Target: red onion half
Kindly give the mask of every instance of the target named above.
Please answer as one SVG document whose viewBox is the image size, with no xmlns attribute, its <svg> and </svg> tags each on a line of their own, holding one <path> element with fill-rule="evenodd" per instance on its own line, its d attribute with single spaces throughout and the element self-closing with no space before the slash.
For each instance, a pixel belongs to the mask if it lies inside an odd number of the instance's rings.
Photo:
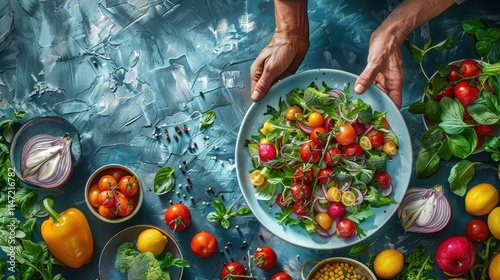
<svg viewBox="0 0 500 280">
<path fill-rule="evenodd" d="M 65 183 L 72 174 L 73 166 L 73 160 L 70 147 L 72 142 L 71 138 L 66 134 L 61 137 L 57 137 L 46 134 L 39 134 L 31 138 L 24 144 L 21 155 L 21 170 L 23 179 L 27 182 L 36 186 L 44 188 L 53 188 L 58 187 Z"/>
</svg>

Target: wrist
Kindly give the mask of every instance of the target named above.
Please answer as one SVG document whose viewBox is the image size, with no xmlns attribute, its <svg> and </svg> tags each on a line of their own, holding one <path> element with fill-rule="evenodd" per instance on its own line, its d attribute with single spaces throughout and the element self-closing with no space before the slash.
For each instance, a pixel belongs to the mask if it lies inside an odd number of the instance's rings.
<svg viewBox="0 0 500 280">
<path fill-rule="evenodd" d="M 274 0 L 275 9 L 276 33 L 281 33 L 287 36 L 303 39 L 309 39 L 309 29 L 307 9 L 307 0 Z"/>
</svg>

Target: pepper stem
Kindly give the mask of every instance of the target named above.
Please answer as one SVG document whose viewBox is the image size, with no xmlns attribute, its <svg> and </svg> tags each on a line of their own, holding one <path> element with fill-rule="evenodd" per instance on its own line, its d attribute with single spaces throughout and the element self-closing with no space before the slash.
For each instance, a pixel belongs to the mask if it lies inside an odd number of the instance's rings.
<svg viewBox="0 0 500 280">
<path fill-rule="evenodd" d="M 45 197 L 43 201 L 43 205 L 45 209 L 48 213 L 54 222 L 56 223 L 59 221 L 60 217 L 59 213 L 58 213 L 53 209 L 54 203 L 54 199 L 51 197 Z"/>
</svg>

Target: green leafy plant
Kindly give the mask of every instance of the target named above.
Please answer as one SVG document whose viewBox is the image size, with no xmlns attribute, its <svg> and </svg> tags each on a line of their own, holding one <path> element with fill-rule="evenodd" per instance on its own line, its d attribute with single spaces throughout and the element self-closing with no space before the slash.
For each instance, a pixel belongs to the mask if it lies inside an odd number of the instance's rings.
<svg viewBox="0 0 500 280">
<path fill-rule="evenodd" d="M 244 216 L 249 214 L 252 212 L 248 206 L 243 206 L 233 211 L 233 205 L 226 207 L 222 201 L 216 197 L 212 198 L 212 203 L 215 210 L 214 212 L 210 212 L 207 216 L 208 221 L 214 224 L 220 224 L 223 228 L 228 229 L 230 225 L 229 218 L 236 216 Z"/>
<path fill-rule="evenodd" d="M 170 167 L 164 167 L 160 169 L 159 169 L 155 175 L 153 183 L 154 187 L 154 192 L 159 195 L 160 195 L 164 194 L 168 192 L 174 187 L 175 183 L 174 173 L 174 169 Z"/>
<path fill-rule="evenodd" d="M 480 262 L 475 265 L 468 274 L 469 278 L 467 279 L 472 279 L 485 280 L 489 279 L 488 274 L 488 268 L 492 260 L 495 255 L 500 253 L 500 245 L 498 240 L 491 236 L 490 238 L 483 242 L 481 249 L 477 254 L 479 258 Z M 479 274 L 479 278 L 476 278 L 476 274 Z"/>
<path fill-rule="evenodd" d="M 216 115 L 215 111 L 211 110 L 212 111 L 209 111 L 204 114 L 203 115 L 200 122 L 200 130 L 202 130 L 211 125 L 214 123 L 216 116 Z"/>
</svg>

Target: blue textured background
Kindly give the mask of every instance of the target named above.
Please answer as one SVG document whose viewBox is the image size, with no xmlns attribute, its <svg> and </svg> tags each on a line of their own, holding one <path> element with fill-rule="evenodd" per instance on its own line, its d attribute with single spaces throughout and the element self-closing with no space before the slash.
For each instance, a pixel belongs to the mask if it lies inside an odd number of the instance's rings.
<svg viewBox="0 0 500 280">
<path fill-rule="evenodd" d="M 191 210 L 195 219 L 188 231 L 174 234 L 191 266 L 185 270 L 183 279 L 217 279 L 223 263 L 232 259 L 244 263 L 248 252 L 261 245 L 271 246 L 279 253 L 279 266 L 269 272 L 253 271 L 259 279 L 268 279 L 274 271 L 283 270 L 299 280 L 302 266 L 307 260 L 346 255 L 346 250 L 320 252 L 292 246 L 269 233 L 251 216 L 234 218 L 228 231 L 206 222 L 206 214 L 214 209 L 208 204 L 214 196 L 224 195 L 224 202 L 238 207 L 245 204 L 236 180 L 234 156 L 236 138 L 241 121 L 251 101 L 249 90 L 249 67 L 259 52 L 268 42 L 274 29 L 273 1 L 241 0 L 102 0 L 59 0 L 55 1 L 21 0 L 0 0 L 0 120 L 10 117 L 13 110 L 25 110 L 29 113 L 22 121 L 41 115 L 58 115 L 73 123 L 81 134 L 83 157 L 69 183 L 57 191 L 40 191 L 40 196 L 50 193 L 56 195 L 56 210 L 62 210 L 71 205 L 83 210 L 91 224 L 95 241 L 95 256 L 91 263 L 78 270 L 67 268 L 60 270 L 67 279 L 96 279 L 99 254 L 106 241 L 118 231 L 130 225 L 144 223 L 164 226 L 163 215 L 170 202 L 184 202 Z M 359 74 L 365 66 L 370 34 L 400 1 L 349 1 L 309 0 L 311 47 L 300 70 L 319 68 L 335 68 Z M 185 175 L 177 171 L 175 192 L 162 196 L 147 191 L 141 213 L 125 224 L 107 224 L 92 216 L 85 205 L 83 190 L 86 180 L 95 169 L 107 163 L 121 163 L 136 171 L 147 188 L 151 187 L 155 173 L 162 166 L 178 167 L 185 160 L 187 164 L 187 173 L 191 178 L 193 189 L 185 189 Z M 452 34 L 457 35 L 457 47 L 450 51 L 428 54 L 423 65 L 432 74 L 441 63 L 468 57 L 475 57 L 472 39 L 461 31 L 460 24 L 461 19 L 485 17 L 492 25 L 500 25 L 500 0 L 478 0 L 456 5 L 409 36 L 414 43 L 421 45 L 431 37 L 435 43 Z M 406 254 L 414 244 L 423 244 L 432 250 L 438 240 L 451 233 L 462 231 L 469 218 L 464 216 L 463 199 L 448 191 L 447 174 L 455 161 L 451 160 L 442 165 L 440 173 L 425 179 L 412 178 L 411 185 L 429 187 L 439 183 L 446 187 L 454 208 L 452 224 L 446 232 L 432 235 L 404 234 L 396 218 L 370 240 L 372 253 L 388 247 L 396 248 Z M 402 111 L 412 136 L 414 151 L 418 151 L 420 136 L 424 130 L 420 116 L 409 114 L 406 107 L 420 99 L 425 81 L 418 66 L 404 50 L 406 76 Z M 188 250 L 192 234 L 201 230 L 213 232 L 219 238 L 219 248 L 224 252 L 209 259 L 199 260 Z M 472 159 L 488 162 L 479 166 L 473 182 L 488 181 L 498 185 L 495 163 L 489 162 L 487 154 L 477 154 Z M 154 133 L 168 127 L 170 135 L 174 134 L 173 125 L 185 125 L 191 129 L 188 136 L 184 135 L 176 142 L 154 137 Z M 214 125 L 202 133 L 197 129 L 200 114 L 215 109 L 217 117 Z M 192 141 L 197 141 L 197 149 L 191 150 Z"/>
</svg>

